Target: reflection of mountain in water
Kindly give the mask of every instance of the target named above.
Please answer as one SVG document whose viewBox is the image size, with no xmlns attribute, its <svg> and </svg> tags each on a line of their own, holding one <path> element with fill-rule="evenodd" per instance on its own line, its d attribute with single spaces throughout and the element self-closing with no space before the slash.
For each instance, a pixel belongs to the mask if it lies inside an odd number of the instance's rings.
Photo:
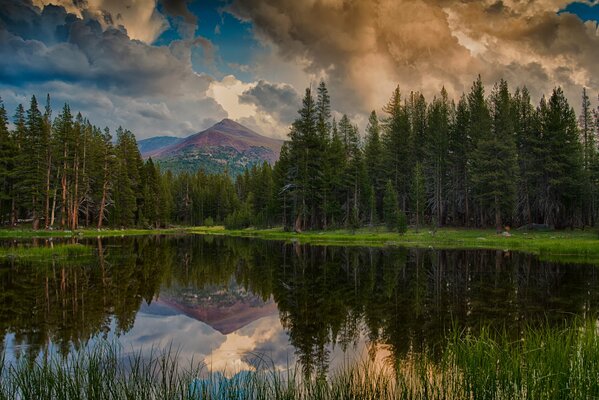
<svg viewBox="0 0 599 400">
<path fill-rule="evenodd" d="M 225 335 L 236 331 L 258 319 L 278 313 L 276 304 L 271 297 L 266 301 L 233 282 L 226 287 L 218 286 L 207 286 L 201 289 L 195 287 L 173 288 L 161 294 L 156 303 L 165 305 L 201 322 L 205 323 Z"/>
</svg>

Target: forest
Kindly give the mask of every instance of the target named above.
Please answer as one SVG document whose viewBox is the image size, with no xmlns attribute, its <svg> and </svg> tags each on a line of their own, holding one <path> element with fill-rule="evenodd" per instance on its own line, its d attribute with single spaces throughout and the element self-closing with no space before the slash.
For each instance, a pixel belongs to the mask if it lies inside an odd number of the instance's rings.
<svg viewBox="0 0 599 400">
<path fill-rule="evenodd" d="M 162 172 L 159 163 L 142 159 L 133 133 L 120 127 L 112 135 L 108 128 L 100 129 L 80 114 L 74 115 L 67 103 L 54 118 L 49 95 L 43 110 L 34 95 L 27 110 L 19 104 L 10 125 L 5 106 L 0 102 L 0 225 L 11 226 L 30 223 L 33 229 L 78 229 L 82 227 L 165 227 L 175 225 L 206 225 L 223 224 L 228 228 L 281 226 L 296 231 L 385 225 L 391 230 L 405 231 L 410 224 L 417 229 L 422 226 L 493 227 L 500 231 L 507 227 L 536 226 L 563 229 L 595 226 L 599 215 L 599 173 L 598 138 L 599 112 L 592 108 L 585 88 L 578 117 L 560 87 L 534 105 L 526 86 L 510 91 L 507 81 L 498 81 L 487 95 L 480 75 L 457 101 L 450 99 L 444 87 L 430 102 L 419 92 L 404 94 L 396 87 L 382 112 L 372 111 L 364 135 L 346 114 L 337 120 L 332 116 L 331 98 L 324 81 L 317 86 L 315 95 L 309 87 L 276 164 L 251 165 L 241 175 Z"/>
</svg>

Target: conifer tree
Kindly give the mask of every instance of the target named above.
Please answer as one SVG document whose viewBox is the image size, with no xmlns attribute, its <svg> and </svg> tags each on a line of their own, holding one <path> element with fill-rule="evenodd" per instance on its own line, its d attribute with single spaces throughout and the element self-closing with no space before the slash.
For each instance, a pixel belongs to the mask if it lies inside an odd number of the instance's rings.
<svg viewBox="0 0 599 400">
<path fill-rule="evenodd" d="M 374 199 L 372 210 L 371 224 L 382 217 L 382 202 L 384 189 L 386 181 L 385 177 L 386 173 L 383 157 L 383 149 L 380 134 L 380 126 L 376 112 L 373 110 L 370 115 L 368 124 L 366 130 L 366 134 L 364 152 L 364 157 L 368 179 L 371 184 L 372 195 Z"/>
<path fill-rule="evenodd" d="M 414 212 L 415 222 L 416 231 L 418 231 L 422 222 L 424 214 L 426 198 L 425 184 L 425 180 L 421 163 L 417 162 L 414 169 L 414 176 L 412 181 L 411 200 L 413 207 Z"/>
<path fill-rule="evenodd" d="M 449 208 L 448 213 L 453 224 L 467 226 L 470 221 L 470 184 L 469 167 L 472 155 L 472 143 L 468 132 L 469 126 L 469 111 L 466 96 L 462 95 L 457 106 L 454 122 L 449 129 L 447 166 L 448 170 L 448 198 Z"/>
<path fill-rule="evenodd" d="M 543 166 L 541 160 L 541 155 L 543 148 L 541 137 L 542 130 L 539 122 L 538 115 L 531 102 L 529 92 L 525 86 L 521 90 L 517 90 L 513 99 L 513 116 L 519 172 L 518 180 L 516 209 L 519 223 L 530 224 L 543 221 L 537 221 L 538 213 L 537 208 L 540 191 L 539 180 L 543 173 Z"/>
<path fill-rule="evenodd" d="M 27 171 L 27 167 L 22 164 L 27 161 L 25 153 L 25 144 L 27 132 L 25 117 L 25 112 L 21 103 L 17 107 L 14 118 L 14 124 L 15 128 L 13 134 L 14 145 L 15 149 L 14 168 L 12 175 L 14 179 L 11 210 L 11 226 L 16 225 L 19 217 L 19 212 L 23 205 L 27 204 L 28 199 L 26 181 L 22 180 Z"/>
<path fill-rule="evenodd" d="M 595 124 L 593 118 L 590 101 L 585 87 L 583 89 L 582 98 L 581 113 L 579 117 L 579 122 L 580 134 L 583 151 L 583 185 L 582 189 L 583 215 L 583 221 L 585 225 L 594 225 L 595 219 L 596 200 L 597 194 L 595 185 L 593 184 L 594 168 L 596 163 L 597 153 L 597 149 L 595 139 Z"/>
<path fill-rule="evenodd" d="M 498 231 L 502 229 L 504 222 L 510 220 L 515 204 L 517 164 L 513 119 L 510 94 L 508 90 L 507 82 L 501 80 L 494 88 L 490 98 L 491 114 L 491 131 L 487 134 L 479 137 L 474 151 L 475 171 L 473 175 L 473 181 L 475 185 L 477 198 L 481 205 L 494 216 L 494 222 Z"/>
<path fill-rule="evenodd" d="M 469 166 L 469 172 L 472 182 L 472 190 L 476 204 L 478 226 L 484 226 L 486 222 L 484 199 L 485 188 L 481 187 L 486 181 L 482 175 L 482 172 L 487 170 L 486 165 L 485 153 L 479 151 L 481 141 L 486 141 L 491 134 L 491 117 L 486 103 L 484 87 L 481 79 L 480 74 L 474 83 L 468 96 L 468 109 L 470 118 L 468 130 L 472 143 L 473 150 L 472 155 L 472 161 Z"/>
<path fill-rule="evenodd" d="M 427 201 L 435 220 L 438 225 L 442 225 L 445 217 L 445 203 L 447 179 L 446 180 L 450 118 L 451 111 L 447 93 L 443 87 L 441 93 L 441 97 L 433 100 L 429 107 L 428 113 L 427 134 L 425 149 L 425 155 L 423 165 L 424 174 L 427 178 Z"/>
<path fill-rule="evenodd" d="M 580 143 L 577 122 L 574 111 L 570 106 L 561 88 L 555 88 L 545 107 L 541 106 L 540 116 L 543 131 L 542 136 L 544 150 L 542 159 L 544 175 L 541 181 L 541 186 L 544 190 L 540 198 L 542 213 L 546 224 L 558 227 L 573 226 L 576 222 L 576 212 L 580 210 L 580 199 L 583 162 L 582 147 Z"/>
<path fill-rule="evenodd" d="M 5 217 L 10 214 L 12 205 L 13 195 L 13 175 L 16 152 L 15 144 L 12 136 L 8 128 L 8 120 L 7 113 L 1 98 L 0 99 L 0 224 L 5 223 Z M 9 216 L 6 220 L 10 220 Z"/>
<path fill-rule="evenodd" d="M 406 107 L 402 106 L 400 88 L 396 87 L 389 102 L 383 109 L 389 115 L 385 121 L 385 132 L 383 138 L 385 163 L 388 174 L 387 178 L 391 180 L 393 185 L 397 192 L 402 209 L 406 209 L 409 190 L 410 178 L 412 170 L 412 148 L 409 116 Z"/>
</svg>

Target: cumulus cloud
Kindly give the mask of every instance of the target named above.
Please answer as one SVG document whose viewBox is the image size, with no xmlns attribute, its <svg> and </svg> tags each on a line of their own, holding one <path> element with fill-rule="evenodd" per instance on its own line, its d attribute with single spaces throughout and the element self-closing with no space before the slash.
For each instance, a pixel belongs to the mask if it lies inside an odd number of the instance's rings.
<svg viewBox="0 0 599 400">
<path fill-rule="evenodd" d="M 80 18 L 94 19 L 100 23 L 103 28 L 111 27 L 125 30 L 130 38 L 149 43 L 153 42 L 162 32 L 168 28 L 168 23 L 166 19 L 156 8 L 156 0 L 87 0 L 83 1 L 65 0 L 33 0 L 33 4 L 42 9 L 46 6 L 51 4 L 63 7 L 66 11 L 75 15 Z"/>
<path fill-rule="evenodd" d="M 256 36 L 267 46 L 273 46 L 282 62 L 302 65 L 306 78 L 325 77 L 330 84 L 337 107 L 346 112 L 365 113 L 368 109 L 381 107 L 388 98 L 393 87 L 398 83 L 405 91 L 421 90 L 430 98 L 444 85 L 455 96 L 468 89 L 479 72 L 488 84 L 501 77 L 506 77 L 514 85 L 527 84 L 536 96 L 548 91 L 555 85 L 562 84 L 572 99 L 576 99 L 582 85 L 598 91 L 599 62 L 597 26 L 591 22 L 585 23 L 572 14 L 557 12 L 570 2 L 562 0 L 483 0 L 479 1 L 445 0 L 377 0 L 353 2 L 341 0 L 312 0 L 305 2 L 290 0 L 237 0 L 228 9 L 241 20 L 253 21 Z"/>
<path fill-rule="evenodd" d="M 152 46 L 137 40 L 133 40 L 122 30 L 111 27 L 104 28 L 96 19 L 82 18 L 68 12 L 61 6 L 47 6 L 41 10 L 26 1 L 0 1 L 8 7 L 0 7 L 0 79 L 3 83 L 2 95 L 9 107 L 16 105 L 9 100 L 25 95 L 51 93 L 56 102 L 68 101 L 76 111 L 80 109 L 95 123 L 113 128 L 122 125 L 134 130 L 139 138 L 158 134 L 187 135 L 208 127 L 206 121 L 227 117 L 227 112 L 207 93 L 213 80 L 208 75 L 195 73 L 191 63 L 191 49 L 195 46 L 203 46 L 205 56 L 211 57 L 211 43 L 202 37 L 172 42 L 170 46 Z M 100 104 L 94 103 L 91 99 L 101 100 Z"/>
<path fill-rule="evenodd" d="M 300 99 L 298 94 L 292 86 L 283 84 L 274 84 L 261 80 L 252 87 L 244 92 L 239 96 L 241 103 L 249 104 L 253 104 L 261 111 L 274 116 L 282 123 L 287 124 L 291 124 L 297 116 L 298 105 L 300 104 Z"/>
</svg>

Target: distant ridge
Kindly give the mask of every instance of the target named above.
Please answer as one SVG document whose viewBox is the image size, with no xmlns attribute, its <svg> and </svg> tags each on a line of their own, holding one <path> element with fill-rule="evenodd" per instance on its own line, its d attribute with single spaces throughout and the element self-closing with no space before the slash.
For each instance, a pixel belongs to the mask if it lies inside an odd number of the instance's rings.
<svg viewBox="0 0 599 400">
<path fill-rule="evenodd" d="M 138 147 L 143 158 L 147 158 L 151 156 L 154 152 L 158 151 L 183 140 L 183 138 L 168 136 L 158 136 L 146 139 L 138 141 Z"/>
<path fill-rule="evenodd" d="M 279 157 L 283 141 L 263 136 L 252 130 L 230 119 L 224 119 L 210 128 L 183 139 L 162 137 L 153 138 L 140 141 L 145 150 L 140 146 L 140 150 L 145 158 L 151 157 L 158 162 L 164 169 L 168 169 L 178 172 L 185 171 L 194 172 L 201 169 L 209 173 L 218 173 L 226 170 L 233 175 L 241 173 L 246 167 L 266 162 L 273 164 Z M 165 145 L 169 141 L 173 142 Z"/>
</svg>

